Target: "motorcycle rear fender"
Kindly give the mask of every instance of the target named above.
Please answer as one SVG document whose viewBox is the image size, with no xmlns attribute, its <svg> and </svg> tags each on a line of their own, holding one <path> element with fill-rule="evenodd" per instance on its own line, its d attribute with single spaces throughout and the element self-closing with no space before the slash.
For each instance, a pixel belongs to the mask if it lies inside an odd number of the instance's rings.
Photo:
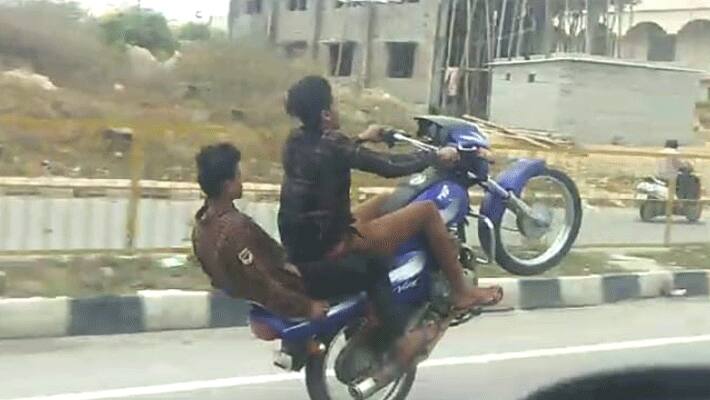
<svg viewBox="0 0 710 400">
<path fill-rule="evenodd" d="M 291 320 L 279 317 L 257 304 L 251 304 L 251 309 L 249 315 L 249 319 L 252 323 L 256 323 L 269 328 L 280 338 L 285 342 L 302 342 L 318 335 L 327 335 L 336 332 L 348 323 L 360 316 L 364 315 L 366 307 L 366 294 L 362 293 L 338 304 L 330 309 L 326 318 L 321 320 Z"/>
<path fill-rule="evenodd" d="M 519 196 L 527 181 L 534 177 L 543 173 L 546 168 L 546 164 L 544 160 L 532 159 L 520 159 L 514 163 L 511 167 L 501 173 L 496 179 L 499 185 L 508 191 L 511 191 Z M 497 193 L 492 192 L 488 192 L 484 198 L 479 210 L 480 214 L 487 217 L 496 224 L 500 222 L 505 211 L 505 199 Z"/>
</svg>

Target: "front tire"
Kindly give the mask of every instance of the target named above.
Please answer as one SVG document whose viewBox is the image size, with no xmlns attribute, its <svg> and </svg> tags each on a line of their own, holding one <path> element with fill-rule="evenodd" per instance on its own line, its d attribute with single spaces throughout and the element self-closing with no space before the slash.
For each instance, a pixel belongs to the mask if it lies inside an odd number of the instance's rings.
<svg viewBox="0 0 710 400">
<path fill-rule="evenodd" d="M 640 217 L 643 222 L 651 222 L 656 216 L 656 207 L 654 203 L 649 201 L 643 201 L 640 207 L 639 211 Z"/>
<path fill-rule="evenodd" d="M 558 265 L 569 252 L 577 237 L 581 226 L 582 218 L 582 206 L 578 188 L 572 179 L 563 172 L 549 168 L 530 179 L 548 177 L 560 183 L 568 193 L 571 200 L 572 214 L 568 233 L 556 251 L 548 255 L 543 255 L 541 259 L 528 262 L 519 259 L 509 252 L 503 242 L 501 233 L 502 221 L 494 221 L 495 249 L 495 260 L 502 268 L 514 275 L 527 276 L 539 275 Z M 479 239 L 483 249 L 488 253 L 491 246 L 491 237 L 489 229 L 483 223 L 479 223 L 478 228 Z"/>
<path fill-rule="evenodd" d="M 306 384 L 310 400 L 351 400 L 352 398 L 347 391 L 347 385 L 339 382 L 335 376 L 328 376 L 327 371 L 333 367 L 335 359 L 342 348 L 338 346 L 339 342 L 343 340 L 347 341 L 345 333 L 345 327 L 328 342 L 326 351 L 319 355 L 310 356 L 306 364 L 305 372 Z M 405 400 L 412 388 L 416 377 L 416 367 L 414 367 L 395 382 L 381 390 L 370 398 L 374 400 Z"/>
</svg>

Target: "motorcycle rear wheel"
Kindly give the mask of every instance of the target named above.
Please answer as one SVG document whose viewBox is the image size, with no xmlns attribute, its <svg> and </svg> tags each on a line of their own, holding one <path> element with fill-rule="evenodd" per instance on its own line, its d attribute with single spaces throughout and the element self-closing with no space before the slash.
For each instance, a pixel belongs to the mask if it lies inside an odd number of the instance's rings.
<svg viewBox="0 0 710 400">
<path fill-rule="evenodd" d="M 348 339 L 345 333 L 348 328 L 343 328 L 328 341 L 326 350 L 322 354 L 309 357 L 305 371 L 307 390 L 311 400 L 353 400 L 348 391 L 348 386 L 337 379 L 334 371 L 335 361 L 339 353 L 347 343 Z M 416 366 L 398 379 L 369 398 L 375 400 L 405 400 L 412 388 L 416 375 Z"/>
<path fill-rule="evenodd" d="M 689 222 L 694 223 L 699 221 L 702 215 L 703 207 L 702 203 L 699 202 L 698 204 L 690 205 L 687 206 L 686 211 L 686 218 Z"/>
</svg>

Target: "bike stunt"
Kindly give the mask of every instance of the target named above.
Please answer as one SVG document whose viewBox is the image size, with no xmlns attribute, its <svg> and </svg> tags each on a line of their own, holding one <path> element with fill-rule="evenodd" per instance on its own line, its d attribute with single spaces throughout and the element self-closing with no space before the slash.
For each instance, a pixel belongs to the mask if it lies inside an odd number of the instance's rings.
<svg viewBox="0 0 710 400">
<path fill-rule="evenodd" d="M 500 287 L 478 288 L 476 264 L 496 262 L 511 273 L 521 275 L 535 275 L 555 266 L 570 249 L 579 231 L 582 215 L 578 191 L 573 181 L 562 172 L 548 168 L 542 160 L 518 160 L 495 180 L 489 176 L 491 150 L 489 141 L 476 125 L 455 117 L 417 116 L 419 130 L 412 135 L 394 129 L 370 128 L 353 141 L 340 133 L 330 86 L 322 77 L 306 77 L 289 90 L 286 110 L 303 124 L 292 132 L 284 151 L 285 174 L 278 222 L 285 250 L 231 204 L 241 196 L 241 182 L 238 170 L 239 151 L 227 144 L 205 148 L 197 158 L 200 184 L 209 196 L 205 206 L 197 213 L 194 246 L 199 260 L 215 286 L 233 296 L 247 299 L 251 304 L 250 320 L 253 332 L 260 340 L 281 340 L 281 349 L 276 355 L 275 364 L 289 371 L 305 370 L 308 393 L 313 400 L 359 399 L 405 399 L 413 385 L 417 364 L 426 358 L 448 328 L 468 322 L 485 307 L 499 303 L 504 295 Z M 379 197 L 349 211 L 350 168 L 390 177 L 408 176 L 391 195 Z M 418 150 L 409 154 L 384 154 L 366 148 L 366 141 L 408 145 Z M 478 221 L 479 241 L 486 257 L 478 257 L 466 242 L 466 226 L 470 218 Z M 477 212 L 473 211 L 468 191 L 476 185 L 487 192 Z"/>
</svg>

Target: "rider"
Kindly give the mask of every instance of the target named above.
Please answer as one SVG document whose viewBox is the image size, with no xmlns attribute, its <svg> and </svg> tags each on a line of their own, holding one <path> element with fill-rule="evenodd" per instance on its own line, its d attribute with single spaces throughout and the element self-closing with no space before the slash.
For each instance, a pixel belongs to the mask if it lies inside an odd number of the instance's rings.
<svg viewBox="0 0 710 400">
<path fill-rule="evenodd" d="M 455 246 L 436 206 L 431 202 L 417 202 L 386 215 L 381 215 L 382 197 L 374 199 L 352 212 L 350 206 L 351 169 L 356 169 L 386 177 L 404 176 L 421 171 L 438 162 L 449 165 L 457 161 L 458 153 L 454 148 L 445 148 L 434 154 L 423 152 L 396 155 L 376 152 L 361 145 L 365 142 L 377 142 L 383 139 L 383 128 L 370 127 L 354 141 L 340 132 L 339 116 L 334 104 L 331 86 L 325 78 L 308 75 L 289 89 L 286 102 L 286 113 L 299 119 L 303 125 L 290 133 L 283 154 L 284 174 L 278 223 L 282 240 L 292 262 L 311 262 L 323 259 L 336 259 L 353 251 L 372 251 L 384 256 L 391 256 L 403 243 L 422 232 L 428 240 L 432 253 L 451 285 L 453 305 L 456 311 L 467 310 L 476 305 L 496 304 L 502 297 L 501 287 L 479 288 L 467 286 Z"/>
<path fill-rule="evenodd" d="M 379 338 L 386 344 L 398 337 L 398 358 L 401 363 L 408 363 L 435 332 L 430 326 L 405 333 L 406 321 L 392 305 L 391 288 L 386 269 L 379 266 L 384 263 L 378 256 L 354 253 L 335 261 L 327 260 L 299 263 L 295 266 L 287 262 L 283 248 L 252 220 L 235 208 L 233 201 L 242 197 L 241 174 L 238 165 L 242 154 L 232 144 L 223 143 L 204 147 L 196 157 L 199 185 L 207 197 L 204 205 L 196 214 L 192 239 L 194 252 L 204 271 L 211 279 L 213 286 L 234 297 L 240 297 L 259 304 L 279 315 L 291 318 L 322 319 L 328 310 L 326 299 L 367 291 L 370 299 L 378 310 L 378 316 L 383 322 Z"/>
<path fill-rule="evenodd" d="M 660 159 L 658 163 L 658 169 L 657 173 L 658 177 L 668 183 L 677 179 L 679 172 L 684 168 L 692 170 L 692 165 L 688 162 L 681 159 L 679 148 L 678 140 L 667 140 L 661 154 L 666 155 L 666 158 Z"/>
<path fill-rule="evenodd" d="M 310 299 L 306 294 L 297 269 L 286 262 L 283 250 L 252 220 L 234 207 L 233 200 L 241 198 L 242 194 L 241 174 L 238 166 L 241 156 L 240 151 L 229 143 L 205 146 L 196 157 L 199 185 L 208 198 L 195 215 L 195 223 L 192 235 L 193 250 L 203 270 L 211 279 L 212 285 L 232 296 L 243 298 L 260 304 L 284 317 L 318 319 L 324 317 L 327 310 L 327 303 Z"/>
</svg>

